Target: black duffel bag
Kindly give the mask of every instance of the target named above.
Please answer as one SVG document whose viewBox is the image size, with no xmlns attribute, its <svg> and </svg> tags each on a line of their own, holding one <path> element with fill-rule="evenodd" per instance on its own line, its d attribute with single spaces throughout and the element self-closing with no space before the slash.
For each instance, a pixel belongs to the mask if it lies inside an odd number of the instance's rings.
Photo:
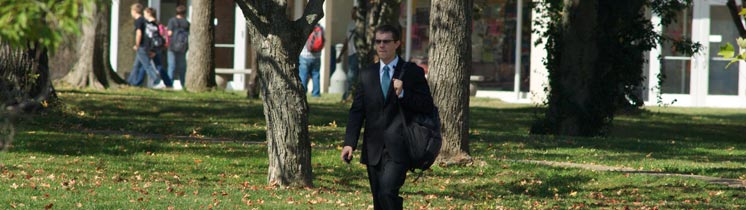
<svg viewBox="0 0 746 210">
<path fill-rule="evenodd" d="M 408 148 L 410 160 L 411 160 L 409 169 L 412 171 L 419 169 L 423 171 L 430 168 L 439 154 L 442 143 L 441 129 L 440 128 L 441 123 L 437 107 L 433 105 L 433 109 L 427 113 L 423 113 L 415 112 L 411 121 L 406 121 L 401 104 L 399 104 L 399 114 L 404 127 L 403 126 L 405 140 Z M 407 63 L 405 63 L 400 74 L 400 78 L 404 75 Z"/>
</svg>

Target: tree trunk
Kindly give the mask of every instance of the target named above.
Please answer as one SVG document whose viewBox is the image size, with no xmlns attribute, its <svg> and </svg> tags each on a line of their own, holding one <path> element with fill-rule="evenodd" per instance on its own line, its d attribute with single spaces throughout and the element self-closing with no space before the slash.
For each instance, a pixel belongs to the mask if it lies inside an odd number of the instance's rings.
<svg viewBox="0 0 746 210">
<path fill-rule="evenodd" d="M 37 43 L 30 43 L 25 47 L 16 47 L 12 46 L 0 39 L 0 151 L 5 152 L 9 149 L 14 138 L 15 128 L 18 118 L 26 113 L 32 113 L 45 107 L 42 103 L 52 105 L 56 104 L 57 96 L 51 83 L 48 65 L 48 50 Z"/>
<path fill-rule="evenodd" d="M 364 69 L 369 65 L 376 62 L 374 58 L 375 58 L 376 53 L 374 49 L 372 41 L 375 36 L 374 31 L 377 26 L 389 24 L 401 29 L 401 27 L 398 20 L 400 11 L 401 0 L 372 0 L 368 9 L 367 20 L 367 28 L 365 32 L 365 36 L 360 38 L 365 40 L 365 44 L 356 44 L 356 48 L 359 56 L 359 69 Z M 402 48 L 399 48 L 399 55 Z M 359 27 L 361 26 L 357 25 L 355 26 Z"/>
<path fill-rule="evenodd" d="M 741 8 L 738 7 L 735 1 L 736 0 L 728 0 L 726 4 L 728 8 L 731 15 L 731 17 L 735 26 L 738 31 L 741 38 L 746 38 L 746 29 L 743 24 L 743 20 L 744 20 L 742 16 L 737 13 L 739 13 Z"/>
<path fill-rule="evenodd" d="M 251 60 L 250 60 L 252 72 L 248 75 L 247 76 L 247 98 L 252 99 L 259 98 L 260 90 L 258 78 L 258 73 L 257 54 L 256 50 L 251 49 L 253 50 L 249 51 L 251 52 Z"/>
<path fill-rule="evenodd" d="M 354 18 L 356 28 L 354 32 L 356 35 L 354 39 L 355 48 L 357 49 L 358 59 L 358 69 L 364 69 L 376 62 L 375 57 L 376 53 L 374 49 L 372 41 L 375 36 L 374 32 L 375 28 L 381 25 L 388 24 L 393 25 L 401 29 L 398 21 L 400 10 L 401 0 L 375 0 L 371 1 L 361 0 L 354 0 L 357 1 L 358 6 L 355 19 Z M 352 101 L 356 87 L 352 85 L 352 89 L 346 101 Z"/>
<path fill-rule="evenodd" d="M 312 0 L 308 2 L 302 18 L 291 22 L 285 14 L 287 2 L 283 0 L 267 1 L 259 1 L 239 0 L 237 2 L 247 20 L 248 29 L 254 47 L 257 51 L 258 67 L 258 73 L 264 105 L 264 112 L 267 125 L 267 135 L 269 162 L 268 181 L 271 185 L 305 187 L 312 186 L 311 150 L 308 132 L 308 106 L 305 91 L 301 84 L 298 72 L 298 57 L 308 35 L 314 26 L 323 15 L 323 0 Z"/>
<path fill-rule="evenodd" d="M 439 157 L 439 161 L 446 164 L 470 162 L 468 133 L 469 129 L 469 78 L 471 66 L 471 30 L 473 1 L 469 0 L 458 1 L 444 0 L 432 0 L 431 4 L 430 19 L 430 31 L 431 45 L 429 50 L 430 68 L 428 78 L 434 101 L 440 112 L 443 143 Z"/>
<path fill-rule="evenodd" d="M 40 103 L 44 101 L 56 100 L 57 97 L 50 79 L 50 75 L 48 65 L 48 50 L 37 43 L 30 43 L 25 47 L 14 47 L 0 40 L 0 84 L 4 86 L 0 90 L 0 105 L 1 111 L 6 111 L 12 109 L 5 106 L 14 106 L 18 108 L 22 108 L 24 112 L 31 112 L 41 107 Z"/>
<path fill-rule="evenodd" d="M 214 14 L 214 1 L 210 0 L 194 0 L 192 3 L 191 23 L 189 41 L 189 50 L 188 69 L 185 82 L 187 91 L 202 92 L 211 90 L 216 87 L 215 77 L 214 36 L 214 28 L 213 24 Z"/>
<path fill-rule="evenodd" d="M 83 12 L 84 22 L 82 25 L 82 35 L 76 40 L 79 44 L 78 49 L 78 59 L 72 70 L 63 78 L 66 82 L 77 88 L 89 87 L 99 89 L 112 87 L 126 83 L 111 67 L 109 61 L 109 31 L 110 5 L 106 4 L 91 4 L 90 9 Z"/>
<path fill-rule="evenodd" d="M 598 3 L 594 1 L 586 1 L 574 0 L 572 4 L 568 4 L 565 8 L 565 14 L 568 14 L 564 21 L 564 33 L 561 40 L 565 47 L 561 51 L 562 56 L 558 73 L 562 74 L 559 78 L 559 82 L 562 88 L 556 88 L 563 91 L 555 95 L 554 100 L 550 100 L 550 112 L 557 113 L 555 116 L 560 117 L 557 122 L 558 130 L 559 134 L 570 135 L 578 135 L 583 132 L 580 125 L 586 119 L 591 116 L 590 110 L 588 110 L 586 104 L 589 100 L 590 93 L 588 88 L 591 82 L 595 64 L 598 59 L 599 47 L 597 43 L 598 38 L 595 29 L 597 25 L 597 7 Z M 577 107 L 573 110 L 571 107 Z"/>
<path fill-rule="evenodd" d="M 630 100 L 637 100 L 632 91 L 641 86 L 641 78 L 644 59 L 644 51 L 651 49 L 657 44 L 646 32 L 652 30 L 652 25 L 644 13 L 645 0 L 607 1 L 564 0 L 564 7 L 558 27 L 555 42 L 548 46 L 550 56 L 548 64 L 550 92 L 548 98 L 548 108 L 544 119 L 532 127 L 531 133 L 577 136 L 595 136 L 604 135 L 610 125 L 616 111 L 621 107 L 630 105 Z"/>
</svg>

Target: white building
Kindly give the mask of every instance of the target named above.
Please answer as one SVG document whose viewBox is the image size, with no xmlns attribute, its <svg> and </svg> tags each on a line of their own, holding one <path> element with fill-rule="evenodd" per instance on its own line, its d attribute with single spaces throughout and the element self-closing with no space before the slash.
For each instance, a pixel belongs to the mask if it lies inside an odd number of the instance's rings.
<svg viewBox="0 0 746 210">
<path fill-rule="evenodd" d="M 646 89 L 642 94 L 647 105 L 655 105 L 659 91 L 665 104 L 674 101 L 673 106 L 714 107 L 746 107 L 746 65 L 742 62 L 731 65 L 728 69 L 724 68 L 728 61 L 716 57 L 719 47 L 727 42 L 733 43 L 738 35 L 725 5 L 726 0 L 697 0 L 692 7 L 678 14 L 677 22 L 665 28 L 656 28 L 675 38 L 689 38 L 703 45 L 701 53 L 688 57 L 673 53 L 670 46 L 661 46 L 649 53 L 649 62 L 644 72 Z M 473 22 L 472 45 L 472 75 L 482 76 L 483 81 L 475 82 L 478 86 L 477 97 L 490 97 L 517 103 L 541 103 L 545 96 L 544 90 L 547 79 L 547 72 L 542 63 L 546 53 L 542 45 L 534 45 L 535 41 L 541 38 L 537 33 L 531 33 L 534 17 L 539 17 L 530 7 L 531 0 L 475 0 L 475 6 L 481 10 L 480 17 Z M 243 14 L 232 0 L 215 0 L 216 16 L 216 50 L 217 68 L 228 69 L 255 69 L 254 54 L 248 39 Z M 402 0 L 400 24 L 404 27 L 403 57 L 427 68 L 429 6 L 430 0 Z M 326 27 L 327 43 L 323 53 L 321 79 L 322 93 L 328 92 L 332 56 L 330 50 L 334 44 L 343 43 L 353 0 L 326 0 L 324 7 L 326 13 L 320 23 Z M 190 5 L 190 0 L 140 0 L 159 11 L 160 20 L 164 22 L 173 16 L 176 4 Z M 123 52 L 116 44 L 124 42 L 116 35 L 129 32 L 116 26 L 129 27 L 116 18 L 112 18 L 112 55 Z M 113 17 L 128 18 L 129 4 L 136 0 L 112 0 L 114 7 L 113 11 L 127 11 L 127 14 L 117 14 Z M 297 18 L 303 10 L 305 0 L 290 0 L 288 13 Z M 230 89 L 243 90 L 245 74 L 233 74 Z M 659 71 L 665 71 L 667 78 L 661 88 L 657 88 Z M 128 65 L 117 65 L 117 60 L 130 63 L 119 56 L 112 56 L 112 64 L 126 69 Z M 662 62 L 658 62 L 658 55 L 664 56 Z M 652 16 L 653 22 L 659 21 L 658 17 Z"/>
</svg>

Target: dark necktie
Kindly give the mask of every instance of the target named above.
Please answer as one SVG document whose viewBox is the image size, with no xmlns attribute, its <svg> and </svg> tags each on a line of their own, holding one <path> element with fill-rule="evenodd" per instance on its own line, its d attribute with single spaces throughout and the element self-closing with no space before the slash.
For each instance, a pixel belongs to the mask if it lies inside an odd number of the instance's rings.
<svg viewBox="0 0 746 210">
<path fill-rule="evenodd" d="M 385 99 L 387 98 L 387 94 L 389 87 L 391 79 L 390 77 L 389 70 L 390 70 L 388 66 L 384 66 L 383 71 L 383 75 L 381 78 L 381 86 L 384 98 Z"/>
</svg>

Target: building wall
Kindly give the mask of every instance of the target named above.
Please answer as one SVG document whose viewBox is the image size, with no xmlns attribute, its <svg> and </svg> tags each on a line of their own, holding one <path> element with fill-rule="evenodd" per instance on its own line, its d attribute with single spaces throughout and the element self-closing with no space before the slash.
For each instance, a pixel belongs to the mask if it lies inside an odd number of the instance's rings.
<svg viewBox="0 0 746 210">
<path fill-rule="evenodd" d="M 326 11 L 325 17 L 331 19 L 331 37 L 330 39 L 332 44 L 342 44 L 346 38 L 346 29 L 349 23 L 353 21 L 350 16 L 353 5 L 353 1 L 328 1 L 332 4 L 331 9 Z"/>
<path fill-rule="evenodd" d="M 131 16 L 130 10 L 130 6 L 135 3 L 139 3 L 147 7 L 147 0 L 119 0 L 119 10 L 118 23 L 119 33 L 117 34 L 118 46 L 116 55 L 110 55 L 112 56 L 116 56 L 117 62 L 117 66 L 114 67 L 119 75 L 125 78 L 131 71 L 135 56 L 135 52 L 132 48 L 135 44 L 134 20 Z"/>
</svg>

